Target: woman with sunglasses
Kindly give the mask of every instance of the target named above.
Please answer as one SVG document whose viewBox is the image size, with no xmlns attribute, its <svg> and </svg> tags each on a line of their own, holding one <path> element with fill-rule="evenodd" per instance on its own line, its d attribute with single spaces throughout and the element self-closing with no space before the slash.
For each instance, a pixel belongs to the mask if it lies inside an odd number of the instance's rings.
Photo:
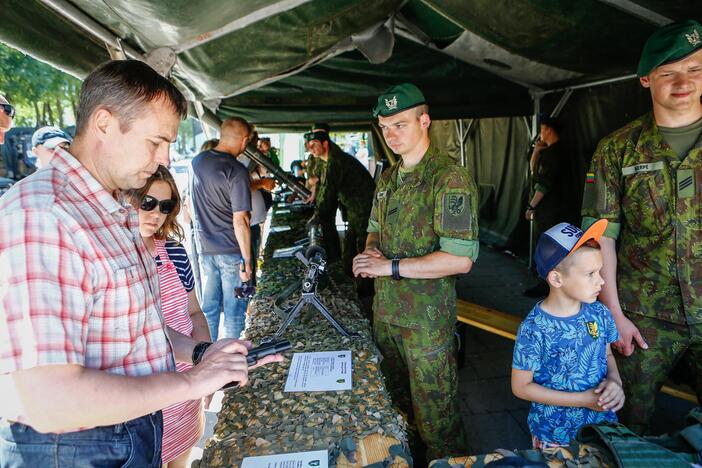
<svg viewBox="0 0 702 468">
<path fill-rule="evenodd" d="M 184 236 L 183 231 L 176 219 L 181 207 L 181 202 L 175 181 L 169 171 L 161 165 L 158 169 L 148 180 L 142 189 L 127 191 L 127 197 L 138 210 L 140 232 L 147 247 L 156 261 L 159 280 L 162 310 L 166 325 L 198 341 L 212 342 L 206 319 L 198 303 L 194 288 L 193 275 L 186 251 L 180 243 Z M 191 450 L 204 432 L 204 415 L 200 399 L 180 403 L 163 410 L 163 437 L 162 462 L 170 468 L 185 467 Z M 192 365 L 178 362 L 177 370 L 182 372 L 189 369 Z"/>
</svg>

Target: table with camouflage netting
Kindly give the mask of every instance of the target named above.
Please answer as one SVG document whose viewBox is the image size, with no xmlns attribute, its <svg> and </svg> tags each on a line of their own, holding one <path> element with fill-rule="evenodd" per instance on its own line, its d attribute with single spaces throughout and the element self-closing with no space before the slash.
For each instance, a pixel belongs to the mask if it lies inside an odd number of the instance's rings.
<svg viewBox="0 0 702 468">
<path fill-rule="evenodd" d="M 331 466 L 358 467 L 380 462 L 384 466 L 407 466 L 405 421 L 392 405 L 379 366 L 380 355 L 373 341 L 369 323 L 362 313 L 352 281 L 341 272 L 340 264 L 327 267 L 327 279 L 319 284 L 318 296 L 333 316 L 348 329 L 360 334 L 359 338 L 350 339 L 341 336 L 321 314 L 308 305 L 288 328 L 282 338 L 289 340 L 293 349 L 285 355 L 291 360 L 292 353 L 345 350 L 353 350 L 353 389 L 349 391 L 294 393 L 283 393 L 290 360 L 251 371 L 248 387 L 226 391 L 213 436 L 207 440 L 200 467 L 239 466 L 243 457 L 292 452 L 329 449 Z M 245 337 L 257 344 L 265 337 L 274 334 L 283 319 L 274 312 L 273 303 L 279 293 L 289 285 L 300 280 L 307 268 L 296 258 L 272 259 L 274 249 L 291 246 L 305 235 L 305 215 L 275 207 L 266 226 L 291 226 L 289 231 L 268 233 L 262 264 L 262 272 L 255 296 L 250 305 Z M 290 297 L 285 306 L 294 305 L 300 296 L 298 291 Z"/>
</svg>

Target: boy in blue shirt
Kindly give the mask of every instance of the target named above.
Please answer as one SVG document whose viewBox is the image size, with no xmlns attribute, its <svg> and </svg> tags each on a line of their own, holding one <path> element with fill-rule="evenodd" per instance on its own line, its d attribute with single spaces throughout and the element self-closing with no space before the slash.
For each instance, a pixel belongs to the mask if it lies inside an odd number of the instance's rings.
<svg viewBox="0 0 702 468">
<path fill-rule="evenodd" d="M 527 419 L 535 448 L 548 448 L 568 445 L 582 425 L 617 421 L 615 413 L 625 404 L 622 383 L 609 345 L 619 338 L 610 310 L 596 300 L 604 282 L 600 274 L 603 262 L 598 242 L 607 225 L 607 220 L 599 220 L 585 232 L 567 223 L 559 223 L 540 236 L 535 253 L 535 261 L 538 274 L 549 284 L 550 292 L 544 300 L 536 304 L 520 326 L 516 340 L 513 357 L 511 384 L 515 396 L 533 402 Z"/>
</svg>

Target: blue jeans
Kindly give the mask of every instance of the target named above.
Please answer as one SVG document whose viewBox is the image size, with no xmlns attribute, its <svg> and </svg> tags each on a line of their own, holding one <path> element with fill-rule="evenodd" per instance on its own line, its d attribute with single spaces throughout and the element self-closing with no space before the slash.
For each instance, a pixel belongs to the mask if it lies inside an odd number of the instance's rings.
<svg viewBox="0 0 702 468">
<path fill-rule="evenodd" d="M 241 280 L 239 275 L 242 258 L 239 254 L 224 254 L 206 255 L 200 254 L 200 271 L 202 282 L 202 309 L 207 320 L 213 342 L 217 340 L 220 318 L 220 311 L 224 311 L 224 329 L 225 337 L 238 339 L 245 326 L 245 314 L 248 303 L 247 299 L 236 299 L 234 289 L 241 286 Z"/>
<path fill-rule="evenodd" d="M 158 411 L 149 415 L 119 424 L 60 434 L 50 433 L 40 433 L 25 424 L 4 422 L 0 423 L 0 468 L 31 467 L 75 467 L 79 468 L 114 467 L 161 467 L 162 425 L 162 413 Z"/>
</svg>

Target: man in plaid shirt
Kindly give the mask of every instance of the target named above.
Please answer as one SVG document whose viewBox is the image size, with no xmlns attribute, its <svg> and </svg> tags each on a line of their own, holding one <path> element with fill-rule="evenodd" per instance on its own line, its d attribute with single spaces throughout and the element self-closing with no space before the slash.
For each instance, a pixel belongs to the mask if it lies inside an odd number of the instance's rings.
<svg viewBox="0 0 702 468">
<path fill-rule="evenodd" d="M 77 114 L 76 137 L 68 151 L 57 149 L 48 167 L 21 181 L 0 198 L 0 324 L 0 466 L 161 466 L 161 407 L 209 395 L 230 381 L 247 383 L 248 369 L 245 356 L 251 343 L 225 339 L 206 347 L 165 327 L 161 313 L 156 267 L 140 236 L 136 211 L 120 199 L 120 190 L 142 187 L 159 165 L 169 165 L 169 145 L 176 137 L 179 121 L 186 116 L 187 103 L 176 87 L 141 61 L 110 61 L 89 74 L 82 86 Z M 175 373 L 174 360 L 200 363 L 187 373 Z M 261 363 L 282 359 L 278 356 Z"/>
</svg>

